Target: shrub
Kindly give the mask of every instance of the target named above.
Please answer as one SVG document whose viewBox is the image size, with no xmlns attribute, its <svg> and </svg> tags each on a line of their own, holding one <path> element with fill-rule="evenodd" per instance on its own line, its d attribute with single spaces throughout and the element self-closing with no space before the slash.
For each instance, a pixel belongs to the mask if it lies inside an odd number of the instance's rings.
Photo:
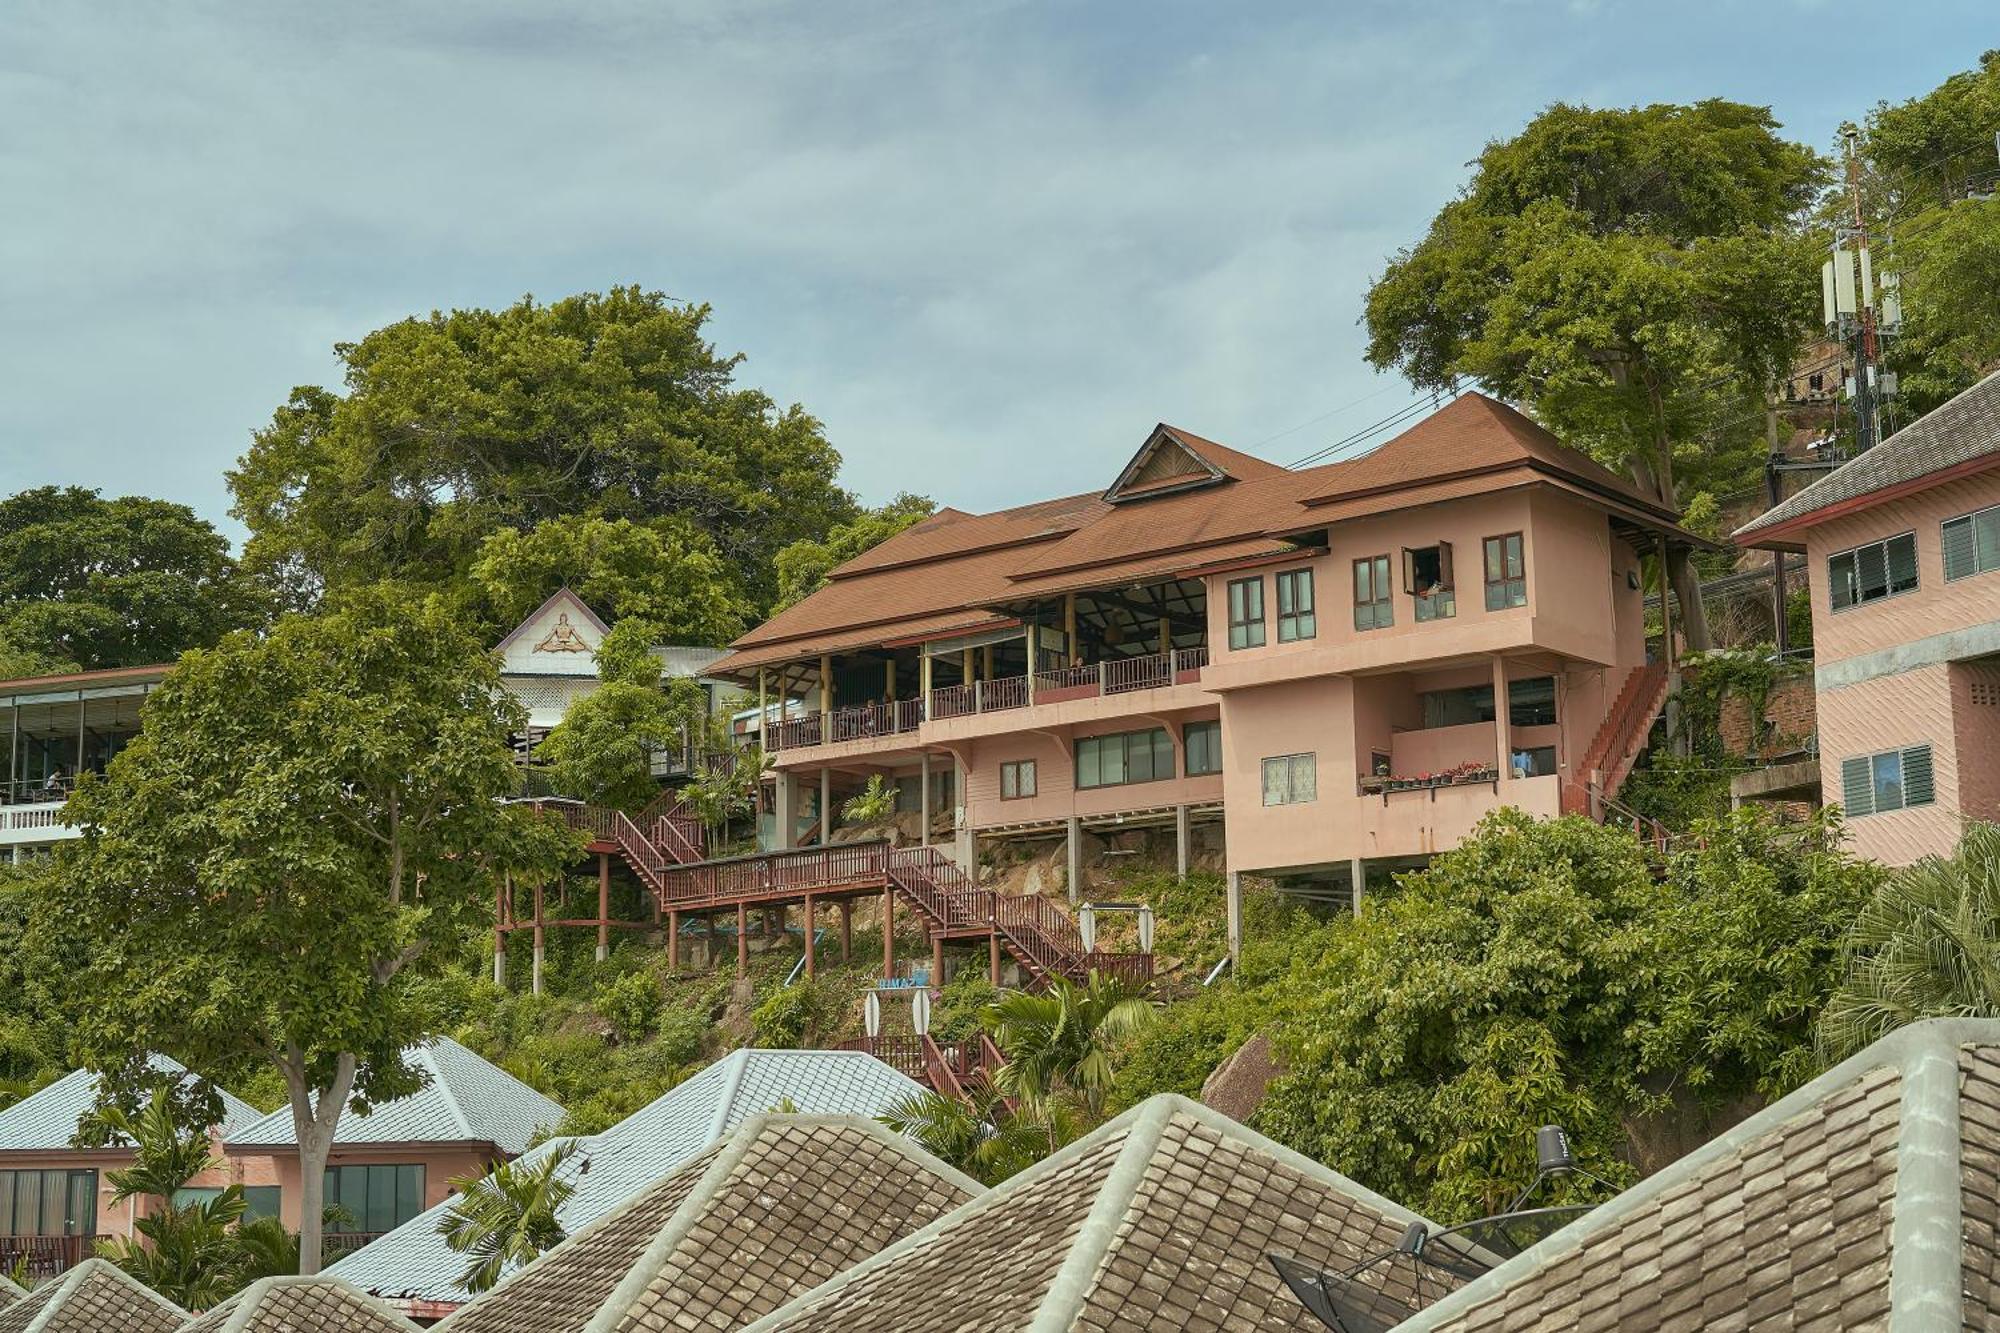
<svg viewBox="0 0 2000 1333">
<path fill-rule="evenodd" d="M 657 981 L 646 972 L 634 972 L 598 988 L 593 1006 L 598 1015 L 611 1023 L 621 1041 L 629 1044 L 641 1041 L 655 1026 L 663 1006 L 663 997 Z"/>
<path fill-rule="evenodd" d="M 755 1044 L 761 1047 L 788 1049 L 813 1048 L 833 1031 L 841 1016 L 841 1007 L 831 987 L 822 979 L 812 977 L 776 990 L 756 1007 L 752 1014 Z"/>
</svg>

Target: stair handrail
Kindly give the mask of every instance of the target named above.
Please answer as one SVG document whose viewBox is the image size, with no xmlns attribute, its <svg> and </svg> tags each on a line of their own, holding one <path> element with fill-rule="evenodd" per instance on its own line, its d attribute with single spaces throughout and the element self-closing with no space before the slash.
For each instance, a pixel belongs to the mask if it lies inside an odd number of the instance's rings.
<svg viewBox="0 0 2000 1333">
<path fill-rule="evenodd" d="M 664 887 L 668 865 L 667 859 L 640 831 L 630 818 L 621 811 L 613 810 L 612 815 L 612 829 L 614 840 L 627 859 L 647 882 L 649 887 L 657 896 Z"/>
</svg>

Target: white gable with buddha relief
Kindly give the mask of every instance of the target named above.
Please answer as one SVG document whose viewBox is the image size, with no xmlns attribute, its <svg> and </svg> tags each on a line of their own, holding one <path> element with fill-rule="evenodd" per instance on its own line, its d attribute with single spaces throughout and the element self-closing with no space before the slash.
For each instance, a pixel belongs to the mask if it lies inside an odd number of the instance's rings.
<svg viewBox="0 0 2000 1333">
<path fill-rule="evenodd" d="M 564 588 L 557 591 L 498 645 L 504 674 L 517 675 L 596 677 L 595 655 L 609 628 L 573 591 Z"/>
</svg>

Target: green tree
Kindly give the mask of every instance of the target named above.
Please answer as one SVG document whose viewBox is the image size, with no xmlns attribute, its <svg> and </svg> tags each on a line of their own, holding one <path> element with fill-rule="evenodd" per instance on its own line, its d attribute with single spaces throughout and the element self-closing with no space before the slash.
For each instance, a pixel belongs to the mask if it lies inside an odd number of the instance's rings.
<svg viewBox="0 0 2000 1333">
<path fill-rule="evenodd" d="M 1045 1106 L 1060 1093 L 1072 1094 L 1092 1120 L 1099 1116 L 1116 1071 L 1116 1052 L 1123 1041 L 1157 1021 L 1157 1007 L 1142 991 L 1093 971 L 1082 987 L 1059 976 L 1041 993 L 1014 992 L 991 1005 L 986 1021 L 1006 1060 L 994 1078 L 999 1091 L 1034 1110 Z"/>
<path fill-rule="evenodd" d="M 615 623 L 633 617 L 651 624 L 660 642 L 719 646 L 740 633 L 750 611 L 710 536 L 673 517 L 642 523 L 624 518 L 583 517 L 545 520 L 526 533 L 503 528 L 484 539 L 470 571 L 499 623 L 513 625 L 535 611 L 551 589 L 566 585 Z"/>
<path fill-rule="evenodd" d="M 627 618 L 616 623 L 595 654 L 600 684 L 568 705 L 562 722 L 537 746 L 536 759 L 548 766 L 557 791 L 582 800 L 635 812 L 659 795 L 659 784 L 652 771 L 654 755 L 677 750 L 704 731 L 707 721 L 704 694 L 695 682 L 681 678 L 662 684 L 662 665 L 652 651 L 659 630 L 650 622 Z"/>
<path fill-rule="evenodd" d="M 1866 130 L 1866 157 L 1878 175 L 1870 186 L 1892 213 L 1904 215 L 1963 198 L 1969 183 L 1990 177 L 1994 167 L 1994 134 L 2000 131 L 2000 50 L 1989 50 L 1981 56 L 1978 68 L 1953 75 L 1936 89 L 1898 104 L 1879 103 L 1869 115 Z"/>
<path fill-rule="evenodd" d="M 1533 1129 L 1561 1123 L 1592 1170 L 1616 1181 L 1633 1179 L 1634 1137 L 1668 1117 L 1669 1128 L 1699 1139 L 1707 1113 L 1784 1091 L 1812 1072 L 1809 1023 L 1837 976 L 1840 930 L 1868 893 L 1873 873 L 1837 851 L 1837 823 L 1788 834 L 1749 814 L 1700 829 L 1700 846 L 1655 867 L 1631 835 L 1575 817 L 1542 822 L 1510 809 L 1489 817 L 1471 838 L 1328 930 L 1322 951 L 1288 976 L 1275 1043 L 1290 1072 L 1276 1080 L 1256 1119 L 1269 1134 L 1432 1216 L 1450 1220 L 1491 1211 L 1533 1174 Z"/>
<path fill-rule="evenodd" d="M 1009 1106 L 996 1089 L 981 1082 L 967 1089 L 971 1101 L 962 1101 L 927 1089 L 901 1096 L 877 1118 L 893 1131 L 908 1136 L 940 1159 L 989 1185 L 996 1185 L 1076 1139 L 1086 1127 L 1075 1108 L 1054 1100 L 1037 1107 Z"/>
<path fill-rule="evenodd" d="M 776 590 L 772 559 L 781 548 L 854 518 L 855 504 L 833 481 L 839 458 L 810 414 L 733 383 L 741 358 L 720 354 L 704 335 L 710 311 L 630 286 L 541 304 L 527 297 L 503 311 L 461 310 L 405 320 L 335 348 L 345 368 L 344 394 L 310 386 L 297 389 L 230 474 L 236 516 L 251 530 L 244 563 L 298 605 L 312 605 L 324 591 L 388 577 L 434 587 L 462 584 L 494 533 L 522 533 L 525 547 L 487 551 L 503 584 L 518 562 L 628 578 L 648 600 L 694 576 L 702 559 L 717 559 L 734 595 L 755 614 L 770 604 Z M 660 548 L 633 555 L 632 533 L 598 532 L 581 557 L 560 535 L 560 526 L 586 519 L 623 520 L 658 532 Z"/>
<path fill-rule="evenodd" d="M 1817 318 L 1817 247 L 1798 222 L 1825 178 L 1824 165 L 1812 151 L 1781 139 L 1768 109 L 1712 100 L 1620 110 L 1552 105 L 1514 138 L 1487 146 L 1464 193 L 1440 209 L 1422 242 L 1399 253 L 1369 292 L 1366 309 L 1371 364 L 1399 369 L 1419 389 L 1452 390 L 1461 378 L 1526 407 L 1560 436 L 1629 474 L 1641 488 L 1672 508 L 1695 508 L 1705 457 L 1737 418 L 1753 419 Z M 1710 646 L 1694 567 L 1682 552 L 1669 567 L 1691 646 Z M 1754 428 L 1736 437 L 1748 450 L 1759 448 Z"/>
<path fill-rule="evenodd" d="M 100 780 L 82 782 L 65 813 L 85 834 L 59 851 L 55 872 L 36 894 L 33 929 L 82 1057 L 102 1067 L 136 1050 L 156 1050 L 223 1077 L 265 1065 L 282 1079 L 297 1139 L 302 1180 L 302 1268 L 320 1266 L 323 1167 L 341 1115 L 413 1092 L 422 1076 L 401 1053 L 438 1030 L 425 974 L 444 968 L 465 932 L 487 921 L 500 873 L 553 875 L 576 849 L 573 834 L 499 801 L 519 782 L 508 739 L 523 718 L 499 685 L 497 665 L 442 601 L 365 589 L 323 617 L 287 616 L 264 637 L 236 633 L 212 649 L 192 651 L 145 705 L 143 730 Z"/>
<path fill-rule="evenodd" d="M 860 514 L 848 522 L 836 525 L 821 539 L 799 539 L 776 554 L 777 598 L 773 610 L 782 610 L 800 601 L 824 584 L 828 572 L 937 512 L 936 503 L 928 498 L 904 492 L 897 495 L 889 504 Z"/>
<path fill-rule="evenodd" d="M 458 1280 L 473 1295 L 492 1289 L 509 1268 L 524 1265 L 568 1238 L 558 1218 L 561 1207 L 573 1196 L 576 1187 L 562 1172 L 581 1145 L 569 1140 L 537 1155 L 533 1161 L 519 1159 L 501 1164 L 488 1174 L 456 1176 L 449 1182 L 458 1195 L 436 1226 L 451 1251 L 467 1256 L 468 1265 Z"/>
<path fill-rule="evenodd" d="M 211 645 L 226 631 L 259 622 L 262 608 L 250 585 L 240 575 L 223 536 L 184 505 L 135 496 L 105 499 L 96 490 L 46 485 L 0 500 L 0 671 L 15 674 L 155 664 L 173 661 L 184 649 Z"/>
<path fill-rule="evenodd" d="M 1888 878 L 1856 916 L 1842 948 L 1846 970 L 1819 1020 L 1817 1034 L 1822 1058 L 1831 1065 L 1901 1026 L 1930 1017 L 2000 1017 L 2000 824 L 1968 823 L 1952 858 L 1928 857 Z"/>
</svg>

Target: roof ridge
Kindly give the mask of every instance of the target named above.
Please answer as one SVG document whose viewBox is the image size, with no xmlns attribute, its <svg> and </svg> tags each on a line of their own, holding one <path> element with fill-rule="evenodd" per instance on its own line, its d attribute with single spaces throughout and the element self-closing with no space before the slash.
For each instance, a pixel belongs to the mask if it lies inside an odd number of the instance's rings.
<svg viewBox="0 0 2000 1333">
<path fill-rule="evenodd" d="M 1152 1097 L 1134 1109 L 1137 1114 L 1068 1251 L 1043 1294 L 1036 1316 L 1026 1333 L 1065 1333 L 1076 1324 L 1088 1299 L 1096 1275 L 1107 1257 L 1120 1224 L 1131 1210 L 1152 1155 L 1176 1110 L 1170 1101 Z"/>
<path fill-rule="evenodd" d="M 735 1066 L 727 1071 L 711 1122 L 711 1132 L 709 1138 L 711 1143 L 723 1137 L 728 1129 L 728 1118 L 736 1098 L 739 1093 L 752 1056 L 756 1048 L 741 1047 L 724 1061 L 738 1057 Z"/>
<path fill-rule="evenodd" d="M 478 1132 L 449 1084 L 443 1065 L 436 1057 L 436 1048 L 447 1041 L 455 1046 L 459 1045 L 447 1036 L 441 1035 L 415 1048 L 417 1056 L 431 1071 L 432 1085 L 468 1141 L 476 1139 Z M 475 1058 L 480 1058 L 466 1048 L 459 1047 Z"/>
</svg>

